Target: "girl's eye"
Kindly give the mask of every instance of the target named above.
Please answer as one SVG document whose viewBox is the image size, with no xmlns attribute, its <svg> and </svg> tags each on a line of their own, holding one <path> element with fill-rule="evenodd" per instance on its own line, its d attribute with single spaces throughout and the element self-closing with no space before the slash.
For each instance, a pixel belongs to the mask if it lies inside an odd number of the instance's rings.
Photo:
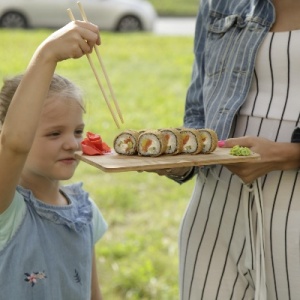
<svg viewBox="0 0 300 300">
<path fill-rule="evenodd" d="M 75 131 L 76 136 L 80 136 L 81 137 L 83 133 L 83 129 L 79 129 Z"/>
<path fill-rule="evenodd" d="M 52 132 L 48 134 L 48 136 L 53 137 L 59 136 L 60 134 L 60 132 Z"/>
</svg>

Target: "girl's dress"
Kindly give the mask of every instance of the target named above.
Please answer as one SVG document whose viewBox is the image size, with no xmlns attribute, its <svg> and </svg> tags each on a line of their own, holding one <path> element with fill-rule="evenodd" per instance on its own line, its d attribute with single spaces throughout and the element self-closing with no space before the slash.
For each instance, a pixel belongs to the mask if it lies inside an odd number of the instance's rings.
<svg viewBox="0 0 300 300">
<path fill-rule="evenodd" d="M 212 170 L 204 171 L 197 177 L 194 191 L 181 226 L 180 247 L 180 271 L 181 299 L 186 300 L 239 299 L 300 299 L 300 178 L 298 170 L 280 171 L 271 172 L 251 185 L 244 185 L 240 179 L 221 166 L 217 166 Z M 263 137 L 273 141 L 290 143 L 293 129 L 299 125 L 300 107 L 300 81 L 299 77 L 300 63 L 300 30 L 289 32 L 268 33 L 258 52 L 253 80 L 246 102 L 241 108 L 235 122 L 231 136 L 236 137 L 248 135 Z"/>
<path fill-rule="evenodd" d="M 89 198 L 88 194 L 82 189 L 81 184 L 74 184 L 63 188 L 62 192 L 66 195 L 70 204 L 66 206 L 56 206 L 48 205 L 35 198 L 31 191 L 18 187 L 12 204 L 0 217 L 0 233 L 6 232 L 5 242 L 0 249 L 0 299 L 61 300 L 86 300 L 91 298 L 91 281 L 92 259 L 94 245 L 106 230 L 107 226 L 100 212 Z M 0 235 L 0 242 L 5 237 Z M 18 223 L 15 227 L 11 222 Z M 8 223 L 9 231 L 5 227 Z"/>
</svg>

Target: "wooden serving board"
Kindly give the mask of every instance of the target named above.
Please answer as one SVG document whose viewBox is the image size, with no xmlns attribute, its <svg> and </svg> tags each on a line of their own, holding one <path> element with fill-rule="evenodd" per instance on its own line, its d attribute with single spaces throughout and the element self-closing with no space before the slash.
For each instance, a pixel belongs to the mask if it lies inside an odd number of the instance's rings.
<svg viewBox="0 0 300 300">
<path fill-rule="evenodd" d="M 189 155 L 191 154 L 181 154 L 173 156 L 162 155 L 158 157 L 127 156 L 111 153 L 103 155 L 92 156 L 84 155 L 79 151 L 76 155 L 77 158 L 105 172 L 115 172 L 138 171 L 156 170 L 160 169 L 207 165 L 222 164 L 229 164 L 243 162 L 247 162 L 260 159 L 259 155 L 255 153 L 249 156 L 234 156 L 229 154 L 231 148 L 217 148 L 213 153 L 207 154 Z"/>
</svg>

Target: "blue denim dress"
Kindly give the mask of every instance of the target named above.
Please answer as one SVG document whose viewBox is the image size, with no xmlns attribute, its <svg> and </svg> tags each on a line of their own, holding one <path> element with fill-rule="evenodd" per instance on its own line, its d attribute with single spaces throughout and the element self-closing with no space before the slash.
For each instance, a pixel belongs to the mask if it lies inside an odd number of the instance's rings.
<svg viewBox="0 0 300 300">
<path fill-rule="evenodd" d="M 70 201 L 70 205 L 61 207 L 48 205 L 35 198 L 31 191 L 18 187 L 17 191 L 24 197 L 27 209 L 23 220 L 17 231 L 0 253 L 0 300 L 30 299 L 43 300 L 85 300 L 90 299 L 91 291 L 92 252 L 95 241 L 93 240 L 92 205 L 86 192 L 81 188 L 81 184 L 67 186 L 64 191 Z"/>
</svg>

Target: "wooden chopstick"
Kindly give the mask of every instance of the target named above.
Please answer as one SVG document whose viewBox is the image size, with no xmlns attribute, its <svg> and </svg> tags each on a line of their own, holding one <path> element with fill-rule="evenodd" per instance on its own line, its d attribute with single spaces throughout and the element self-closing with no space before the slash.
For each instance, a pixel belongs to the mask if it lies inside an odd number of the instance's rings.
<svg viewBox="0 0 300 300">
<path fill-rule="evenodd" d="M 94 66 L 93 62 L 90 56 L 91 55 L 87 53 L 86 55 L 87 57 L 94 74 L 95 77 L 103 95 L 107 105 L 113 118 L 115 123 L 118 128 L 120 128 L 119 122 L 118 121 L 116 117 L 108 99 L 105 91 L 102 85 L 96 70 Z M 75 21 L 75 18 L 70 8 L 67 10 L 69 17 L 72 21 Z M 123 120 L 122 118 L 121 120 Z"/>
<path fill-rule="evenodd" d="M 98 50 L 98 46 L 96 44 L 94 47 L 97 57 L 102 69 L 107 83 L 115 106 L 122 123 L 124 123 L 123 117 L 121 112 L 117 101 L 113 90 L 108 76 L 104 65 L 102 59 Z M 82 5 L 80 1 L 78 1 L 77 4 L 78 6 L 82 17 L 85 22 L 89 22 L 88 21 L 86 14 Z"/>
</svg>

